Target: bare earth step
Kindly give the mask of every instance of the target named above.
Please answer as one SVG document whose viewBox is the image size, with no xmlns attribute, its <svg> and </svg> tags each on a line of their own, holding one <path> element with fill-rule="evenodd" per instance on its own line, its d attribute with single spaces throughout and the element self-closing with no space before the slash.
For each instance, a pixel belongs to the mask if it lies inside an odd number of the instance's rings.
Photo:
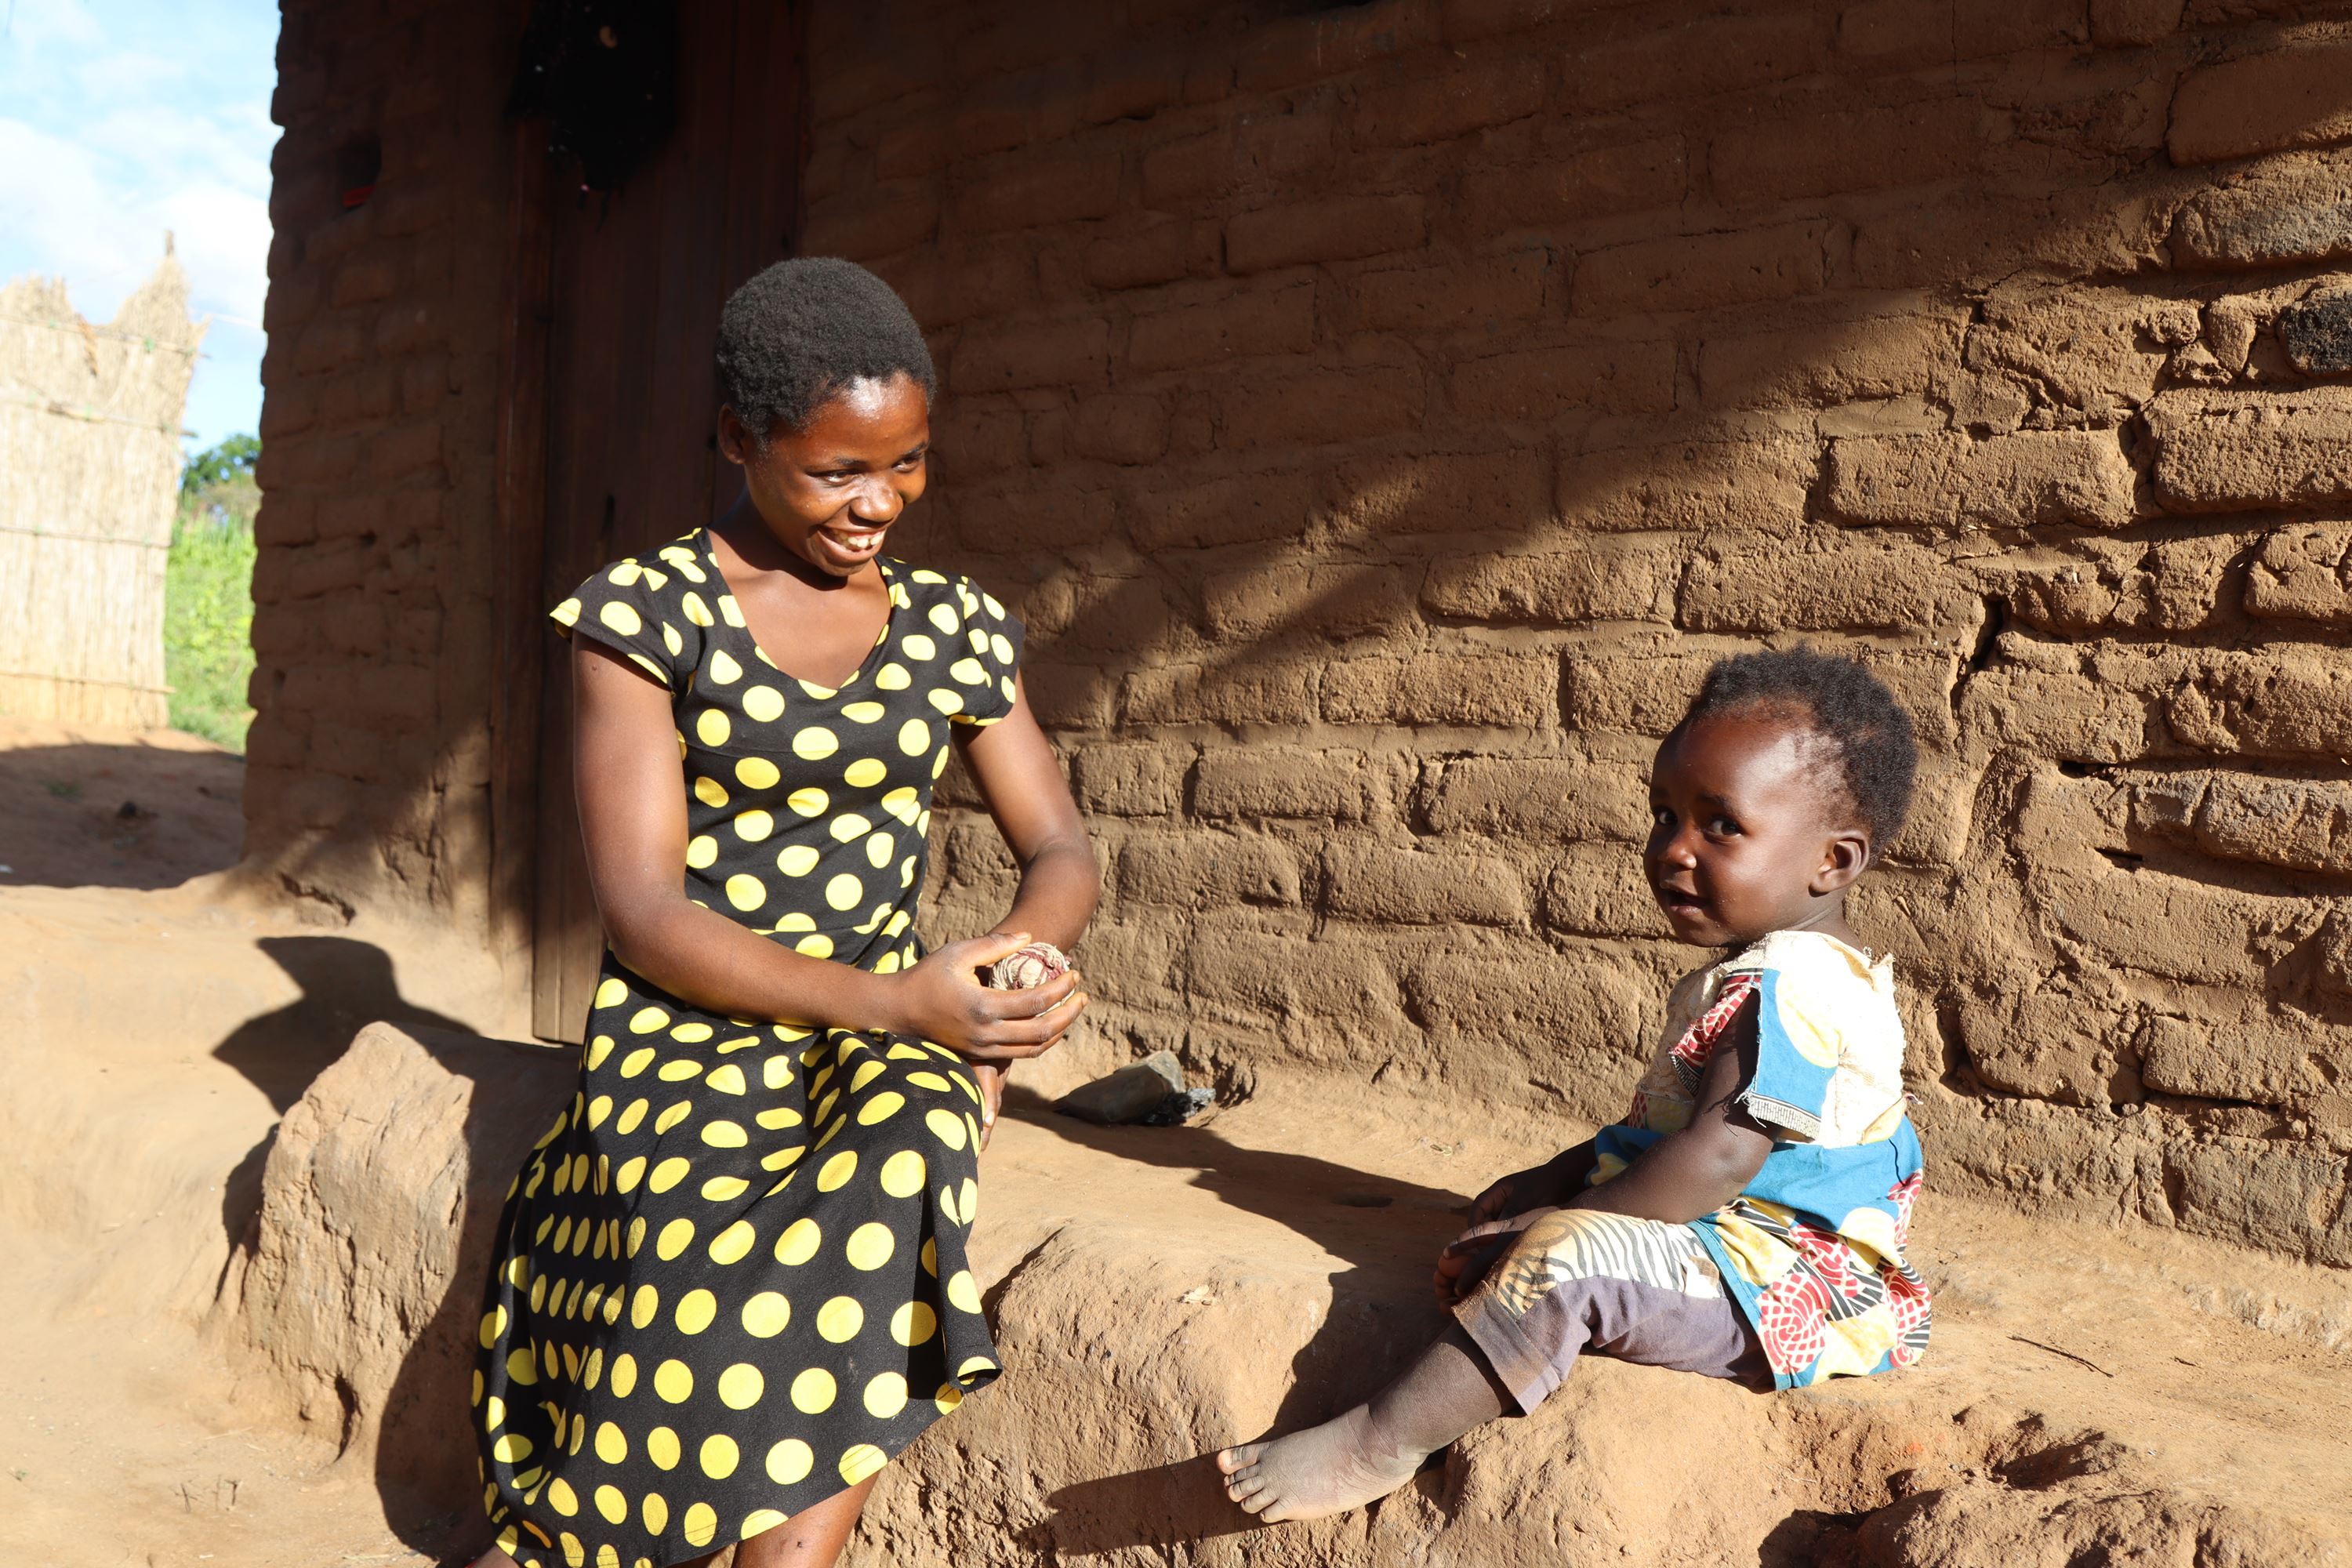
<svg viewBox="0 0 2352 1568">
<path fill-rule="evenodd" d="M 1920 1258 L 1942 1294 L 1936 1347 L 1913 1373 L 1777 1396 L 1596 1361 L 1537 1416 L 1484 1429 L 1409 1489 L 1361 1516 L 1255 1532 L 1223 1500 L 1199 1456 L 1220 1444 L 1315 1419 L 1367 1387 L 1439 1322 L 1427 1297 L 1427 1262 L 1499 1150 L 1443 1152 L 1410 1132 L 1318 1114 L 1276 1082 L 1205 1129 L 1091 1129 L 1034 1114 L 1006 1121 L 992 1152 L 979 1257 L 1010 1375 L 917 1445 L 877 1492 L 855 1562 L 912 1562 L 950 1549 L 960 1563 L 1366 1563 L 1585 1561 L 1588 1552 L 1638 1563 L 2074 1563 L 2095 1545 L 2113 1561 L 2320 1563 L 2351 1560 L 2341 1436 L 2352 1416 L 2352 1289 L 2341 1277 L 2154 1234 L 2018 1221 L 1977 1205 L 1939 1202 L 1925 1212 Z M 373 1475 L 412 1544 L 444 1545 L 432 1523 L 471 1502 L 461 1411 L 482 1247 L 511 1170 L 570 1088 L 567 1053 L 373 1026 L 289 1115 L 267 1168 L 261 1214 L 208 1329 L 240 1368 L 239 1415 L 263 1426 L 298 1413 L 342 1453 L 324 1472 Z"/>
</svg>

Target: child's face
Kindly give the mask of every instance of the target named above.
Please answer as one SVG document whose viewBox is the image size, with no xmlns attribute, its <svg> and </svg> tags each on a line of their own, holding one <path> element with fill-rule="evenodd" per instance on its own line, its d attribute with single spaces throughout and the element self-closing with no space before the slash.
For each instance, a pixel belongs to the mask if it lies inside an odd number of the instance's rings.
<svg viewBox="0 0 2352 1568">
<path fill-rule="evenodd" d="M 1675 732 L 1660 746 L 1654 765 L 1650 795 L 1654 823 L 1643 857 L 1650 887 L 1679 940 L 1697 945 L 1726 946 L 1750 942 L 1772 931 L 1842 924 L 1843 892 L 1869 860 L 1868 835 L 1853 822 L 1843 792 L 1822 776 L 1832 762 L 1825 743 L 1801 722 L 1767 713 L 1738 712 L 1706 717 Z"/>
</svg>

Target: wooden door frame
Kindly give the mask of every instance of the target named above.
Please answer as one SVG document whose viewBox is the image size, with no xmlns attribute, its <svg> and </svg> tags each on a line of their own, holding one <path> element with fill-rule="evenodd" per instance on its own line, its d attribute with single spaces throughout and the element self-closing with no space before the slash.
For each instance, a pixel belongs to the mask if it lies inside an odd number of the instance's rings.
<svg viewBox="0 0 2352 1568">
<path fill-rule="evenodd" d="M 531 1032 L 540 1038 L 579 1043 L 581 1019 L 558 1016 L 540 981 L 541 834 L 554 826 L 539 821 L 545 769 L 568 766 L 568 758 L 548 755 L 549 681 L 563 666 L 551 659 L 547 612 L 551 326 L 558 260 L 555 240 L 557 204 L 568 195 L 562 171 L 548 156 L 544 121 L 512 123 L 505 150 L 509 170 L 494 475 L 496 534 L 491 563 L 493 679 L 489 705 L 491 831 L 489 880 L 491 938 L 508 984 L 532 997 Z M 729 206 L 722 246 L 728 287 L 773 259 L 796 253 L 804 221 L 803 186 L 810 142 L 806 0 L 736 0 L 736 47 L 718 70 L 738 138 L 720 179 L 746 176 L 740 204 Z M 780 47 L 793 67 L 782 83 L 757 70 Z M 772 134 L 778 93 L 790 95 L 785 134 Z M 691 90 L 695 61 L 681 59 L 681 90 Z M 530 0 L 516 0 L 519 24 Z"/>
<path fill-rule="evenodd" d="M 542 123 L 520 121 L 508 126 L 509 206 L 501 320 L 491 580 L 493 677 L 489 710 L 491 815 L 489 890 L 491 937 L 509 994 L 531 994 L 541 698 L 547 665 L 547 637 L 540 604 L 544 562 L 548 429 L 548 340 L 553 260 L 551 216 L 557 188 Z"/>
</svg>

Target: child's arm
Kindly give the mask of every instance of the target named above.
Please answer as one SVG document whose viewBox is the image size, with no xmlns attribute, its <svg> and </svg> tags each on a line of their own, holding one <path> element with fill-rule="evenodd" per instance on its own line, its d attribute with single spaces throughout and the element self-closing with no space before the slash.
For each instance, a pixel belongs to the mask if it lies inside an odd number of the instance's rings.
<svg viewBox="0 0 2352 1568">
<path fill-rule="evenodd" d="M 1734 1103 L 1754 1076 L 1758 1051 L 1757 1001 L 1752 995 L 1736 1016 L 1703 1073 L 1690 1125 L 1653 1145 L 1613 1179 L 1570 1197 L 1563 1205 L 1683 1224 L 1710 1214 L 1738 1195 L 1762 1165 L 1774 1138 Z"/>
<path fill-rule="evenodd" d="M 1693 1120 L 1686 1129 L 1660 1140 L 1615 1178 L 1596 1187 L 1584 1187 L 1595 1156 L 1591 1142 L 1564 1152 L 1545 1165 L 1502 1179 L 1479 1196 L 1469 1227 L 1440 1254 L 1433 1284 L 1440 1306 L 1451 1307 L 1475 1289 L 1495 1259 L 1537 1215 L 1553 1207 L 1573 1206 L 1683 1224 L 1713 1212 L 1733 1198 L 1754 1175 L 1771 1148 L 1772 1137 L 1732 1103 L 1753 1078 L 1758 1051 L 1756 1002 L 1752 997 L 1736 1016 L 1702 1076 Z"/>
<path fill-rule="evenodd" d="M 1562 1205 L 1584 1186 L 1598 1158 L 1595 1142 L 1590 1139 L 1563 1151 L 1543 1164 L 1500 1177 L 1475 1198 L 1468 1216 L 1474 1226 L 1535 1209 Z"/>
</svg>

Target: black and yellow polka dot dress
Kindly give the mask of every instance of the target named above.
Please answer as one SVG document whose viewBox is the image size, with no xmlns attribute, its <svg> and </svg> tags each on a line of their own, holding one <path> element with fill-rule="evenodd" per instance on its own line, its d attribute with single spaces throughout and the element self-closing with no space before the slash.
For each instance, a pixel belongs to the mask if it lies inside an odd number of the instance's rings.
<svg viewBox="0 0 2352 1568">
<path fill-rule="evenodd" d="M 691 1006 L 629 972 L 605 955 L 575 1097 L 535 1148 L 509 1194 L 484 1309 L 473 1401 L 488 1510 L 499 1546 L 529 1568 L 660 1568 L 761 1531 L 872 1473 L 999 1370 L 965 1251 L 976 1205 L 977 1089 L 961 1059 L 941 1047 L 875 1030 L 803 1028 L 721 1016 Z M 690 816 L 683 881 L 688 897 L 802 952 L 888 973 L 913 963 L 924 951 L 911 926 L 924 875 L 931 790 L 949 756 L 949 725 L 992 723 L 1013 708 L 1020 624 L 968 582 L 882 559 L 891 615 L 864 665 L 837 690 L 786 677 L 754 642 L 700 531 L 599 573 L 552 614 L 566 631 L 611 645 L 672 691 Z"/>
</svg>

